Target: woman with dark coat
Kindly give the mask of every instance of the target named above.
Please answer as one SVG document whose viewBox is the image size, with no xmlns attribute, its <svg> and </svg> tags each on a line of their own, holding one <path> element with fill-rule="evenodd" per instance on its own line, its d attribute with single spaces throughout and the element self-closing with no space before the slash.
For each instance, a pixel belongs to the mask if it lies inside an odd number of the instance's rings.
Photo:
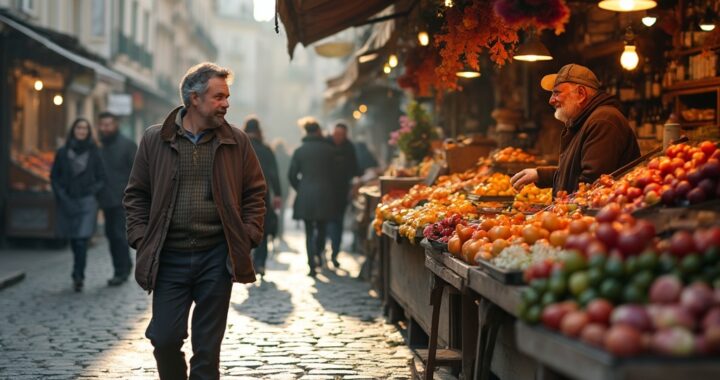
<svg viewBox="0 0 720 380">
<path fill-rule="evenodd" d="M 105 184 L 106 178 L 99 152 L 92 135 L 92 128 L 88 120 L 80 118 L 73 123 L 64 146 L 57 151 L 51 172 L 51 182 L 56 201 L 58 234 L 63 237 L 70 239 L 71 248 L 74 256 L 74 263 L 72 275 L 75 291 L 82 291 L 83 285 L 88 243 L 89 239 L 95 232 L 98 207 L 96 196 Z"/>
<path fill-rule="evenodd" d="M 334 147 L 323 138 L 319 124 L 314 120 L 307 118 L 299 122 L 307 134 L 302 140 L 301 146 L 293 153 L 288 174 L 290 184 L 296 190 L 297 194 L 294 205 L 294 213 L 293 218 L 304 220 L 306 233 L 306 246 L 308 257 L 309 275 L 314 277 L 316 273 L 316 267 L 322 264 L 322 255 L 326 239 L 326 223 L 334 217 L 336 213 L 333 205 L 336 203 L 334 199 L 336 193 L 333 189 L 332 171 L 330 168 L 336 155 Z"/>
</svg>

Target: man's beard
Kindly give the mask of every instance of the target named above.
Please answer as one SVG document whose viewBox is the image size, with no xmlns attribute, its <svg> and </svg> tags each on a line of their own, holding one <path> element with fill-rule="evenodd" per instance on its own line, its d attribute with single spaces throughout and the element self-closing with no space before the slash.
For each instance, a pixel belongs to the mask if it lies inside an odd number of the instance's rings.
<svg viewBox="0 0 720 380">
<path fill-rule="evenodd" d="M 222 113 L 212 113 L 207 119 L 208 126 L 213 129 L 218 128 L 221 126 L 226 122 L 224 116 L 226 115 Z"/>
<path fill-rule="evenodd" d="M 573 105 L 567 104 L 563 106 L 556 108 L 554 115 L 556 119 L 566 124 L 568 124 L 572 118 L 576 115 L 577 111 L 577 107 Z"/>
</svg>

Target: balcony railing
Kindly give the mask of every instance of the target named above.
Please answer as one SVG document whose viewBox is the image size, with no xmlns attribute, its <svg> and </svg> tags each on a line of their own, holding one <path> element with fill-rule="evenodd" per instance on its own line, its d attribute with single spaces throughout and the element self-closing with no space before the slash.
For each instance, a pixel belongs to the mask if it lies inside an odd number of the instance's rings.
<svg viewBox="0 0 720 380">
<path fill-rule="evenodd" d="M 154 58 L 150 52 L 141 45 L 136 43 L 132 38 L 125 36 L 122 32 L 118 32 L 118 47 L 117 54 L 125 54 L 129 59 L 138 63 L 145 68 L 152 69 L 154 61 Z"/>
</svg>

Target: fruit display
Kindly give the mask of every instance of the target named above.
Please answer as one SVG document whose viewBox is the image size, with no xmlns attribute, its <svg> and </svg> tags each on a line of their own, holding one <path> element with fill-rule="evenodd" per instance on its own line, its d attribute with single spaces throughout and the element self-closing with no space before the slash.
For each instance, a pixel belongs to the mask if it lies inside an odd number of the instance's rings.
<svg viewBox="0 0 720 380">
<path fill-rule="evenodd" d="M 520 316 L 529 323 L 540 323 L 547 328 L 606 350 L 616 356 L 632 356 L 644 353 L 674 356 L 720 354 L 720 226 L 694 232 L 678 231 L 668 239 L 652 243 L 639 255 L 624 256 L 620 254 L 584 254 L 576 250 L 566 254 L 556 261 L 547 260 L 532 266 L 525 272 L 530 286 L 523 291 Z"/>
<path fill-rule="evenodd" d="M 695 146 L 685 144 L 669 145 L 662 156 L 652 158 L 647 164 L 637 167 L 616 181 L 607 175 L 601 177 L 591 189 L 584 185 L 576 195 L 578 202 L 593 208 L 599 208 L 611 203 L 615 203 L 621 206 L 624 211 L 631 211 L 661 203 L 670 207 L 696 204 L 708 200 L 720 198 L 720 151 L 712 141 L 705 141 Z"/>
<path fill-rule="evenodd" d="M 529 184 L 531 185 L 524 186 L 516 196 L 513 202 L 513 209 L 522 212 L 539 211 L 538 207 L 546 206 L 552 204 L 552 189 L 548 188 L 544 189 L 539 188 L 534 184 Z"/>
<path fill-rule="evenodd" d="M 510 176 L 498 173 L 494 173 L 477 184 L 472 190 L 472 194 L 483 197 L 484 196 L 513 196 L 517 193 L 510 183 Z"/>
<path fill-rule="evenodd" d="M 397 220 L 399 225 L 398 232 L 401 236 L 405 237 L 412 241 L 418 236 L 418 230 L 424 229 L 428 225 L 440 220 L 450 215 L 459 214 L 471 219 L 477 218 L 477 208 L 473 203 L 466 199 L 465 195 L 461 193 L 453 193 L 444 198 L 432 199 L 405 212 Z"/>
<path fill-rule="evenodd" d="M 429 240 L 447 244 L 458 224 L 466 224 L 461 215 L 459 214 L 455 214 L 441 220 L 441 221 L 430 224 L 423 229 L 423 236 Z"/>
<path fill-rule="evenodd" d="M 517 163 L 515 162 L 531 163 L 536 161 L 536 157 L 526 152 L 519 148 L 507 147 L 492 155 L 492 161 L 500 163 Z"/>
</svg>

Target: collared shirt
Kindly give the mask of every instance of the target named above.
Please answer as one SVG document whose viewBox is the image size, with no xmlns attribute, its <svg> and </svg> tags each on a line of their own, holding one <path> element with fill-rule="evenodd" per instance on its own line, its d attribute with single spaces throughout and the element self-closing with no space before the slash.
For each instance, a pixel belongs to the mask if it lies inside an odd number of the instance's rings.
<svg viewBox="0 0 720 380">
<path fill-rule="evenodd" d="M 196 135 L 182 127 L 182 119 L 185 115 L 187 111 L 184 107 L 177 115 L 175 122 L 178 128 L 177 134 L 186 138 L 195 145 L 196 145 L 210 141 L 214 138 L 214 129 L 206 129 L 201 131 Z"/>
</svg>

